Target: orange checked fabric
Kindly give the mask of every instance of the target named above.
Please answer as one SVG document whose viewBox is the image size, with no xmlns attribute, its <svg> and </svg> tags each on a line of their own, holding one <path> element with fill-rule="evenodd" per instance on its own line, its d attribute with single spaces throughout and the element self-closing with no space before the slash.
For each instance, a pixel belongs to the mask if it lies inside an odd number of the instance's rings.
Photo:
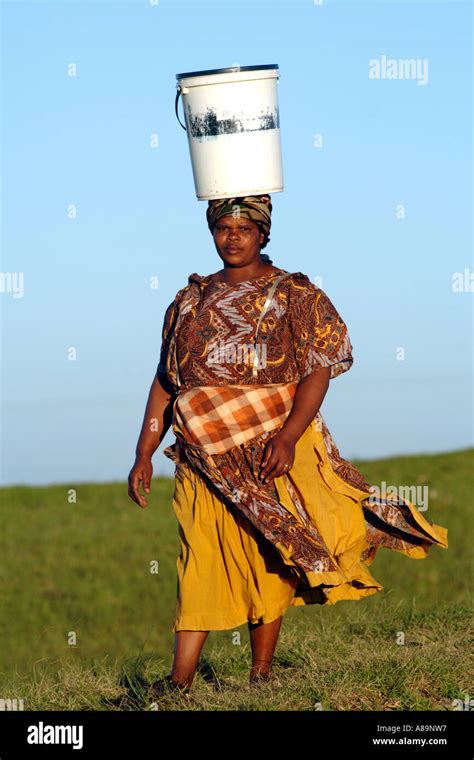
<svg viewBox="0 0 474 760">
<path fill-rule="evenodd" d="M 233 385 L 219 386 L 198 386 L 178 395 L 175 404 L 173 426 L 174 433 L 186 442 L 199 446 L 209 454 L 221 454 L 262 434 L 272 430 L 284 423 L 292 407 L 293 400 L 298 383 L 292 382 L 252 386 Z"/>
</svg>

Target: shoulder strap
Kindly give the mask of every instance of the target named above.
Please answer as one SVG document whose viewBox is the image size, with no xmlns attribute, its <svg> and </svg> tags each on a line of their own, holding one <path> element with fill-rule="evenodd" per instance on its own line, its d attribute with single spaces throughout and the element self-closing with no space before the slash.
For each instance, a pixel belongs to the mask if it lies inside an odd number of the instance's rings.
<svg viewBox="0 0 474 760">
<path fill-rule="evenodd" d="M 290 274 L 286 272 L 276 278 L 273 283 L 269 291 L 263 308 L 257 323 L 256 332 L 256 337 L 260 326 L 261 322 L 271 303 L 276 289 L 280 281 L 284 278 Z"/>
<path fill-rule="evenodd" d="M 274 280 L 267 295 L 267 297 L 257 323 L 254 340 L 254 355 L 253 372 L 253 376 L 256 376 L 257 370 L 258 357 L 256 353 L 255 348 L 257 340 L 258 333 L 262 320 L 266 313 L 273 299 L 274 294 L 277 287 L 281 280 L 288 276 L 289 276 L 290 272 L 285 272 Z"/>
</svg>

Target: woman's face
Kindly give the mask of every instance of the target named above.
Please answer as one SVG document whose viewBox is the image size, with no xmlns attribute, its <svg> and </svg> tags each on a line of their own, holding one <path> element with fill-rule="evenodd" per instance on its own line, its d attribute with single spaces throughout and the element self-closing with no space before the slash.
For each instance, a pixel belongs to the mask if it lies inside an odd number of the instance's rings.
<svg viewBox="0 0 474 760">
<path fill-rule="evenodd" d="M 260 247 L 265 240 L 265 236 L 256 223 L 244 217 L 236 217 L 229 215 L 220 218 L 216 223 L 213 230 L 214 241 L 219 254 L 225 263 L 240 265 L 245 265 L 250 263 L 256 259 L 260 251 Z"/>
</svg>

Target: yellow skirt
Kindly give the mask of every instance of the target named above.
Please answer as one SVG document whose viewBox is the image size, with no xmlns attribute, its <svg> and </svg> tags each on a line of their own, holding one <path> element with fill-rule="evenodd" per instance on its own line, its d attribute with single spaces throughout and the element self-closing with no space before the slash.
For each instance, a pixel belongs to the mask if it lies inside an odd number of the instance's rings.
<svg viewBox="0 0 474 760">
<path fill-rule="evenodd" d="M 300 520 L 299 514 L 290 494 L 290 489 L 296 489 L 300 500 L 339 568 L 338 572 L 305 573 L 309 591 L 296 594 L 302 571 L 297 571 L 289 553 L 283 547 L 281 552 L 256 529 L 237 508 L 227 505 L 210 491 L 203 480 L 186 465 L 180 465 L 186 475 L 183 479 L 175 478 L 173 508 L 178 521 L 181 550 L 176 562 L 178 583 L 175 621 L 172 630 L 223 630 L 235 628 L 249 621 L 268 623 L 283 615 L 290 606 L 318 603 L 334 604 L 341 599 L 356 600 L 378 592 L 383 588 L 371 575 L 367 566 L 373 559 L 361 561 L 361 553 L 367 548 L 366 525 L 361 502 L 370 495 L 353 487 L 335 473 L 329 462 L 322 434 L 314 420 L 296 443 L 294 464 L 289 474 L 274 479 L 281 504 Z M 447 549 L 447 529 L 428 522 L 414 506 L 410 504 L 410 510 L 418 525 L 431 541 Z M 427 553 L 427 548 L 402 543 L 400 551 L 413 558 L 424 558 Z M 321 594 L 321 583 L 325 588 L 324 599 Z"/>
</svg>

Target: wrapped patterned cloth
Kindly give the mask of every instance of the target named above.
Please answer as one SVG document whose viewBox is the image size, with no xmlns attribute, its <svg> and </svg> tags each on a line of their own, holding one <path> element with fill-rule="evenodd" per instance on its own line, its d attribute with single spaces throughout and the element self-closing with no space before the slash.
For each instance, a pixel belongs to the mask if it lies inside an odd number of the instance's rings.
<svg viewBox="0 0 474 760">
<path fill-rule="evenodd" d="M 295 446 L 295 459 L 290 472 L 263 483 L 258 476 L 266 444 L 279 431 L 290 411 L 299 380 L 320 367 L 330 367 L 333 378 L 350 368 L 354 359 L 346 325 L 325 293 L 313 285 L 305 274 L 280 271 L 231 285 L 194 274 L 166 310 L 157 375 L 174 389 L 173 425 L 176 441 L 163 452 L 175 462 L 175 489 L 173 505 L 180 527 L 181 552 L 177 560 L 178 588 L 176 618 L 172 630 L 213 630 L 233 628 L 249 620 L 270 622 L 292 605 L 335 603 L 342 599 L 359 599 L 383 589 L 367 570 L 379 547 L 391 548 L 413 558 L 424 558 L 433 543 L 447 549 L 447 530 L 426 520 L 413 504 L 401 498 L 376 496 L 359 471 L 340 454 L 319 411 Z M 256 346 L 265 345 L 256 361 Z"/>
<path fill-rule="evenodd" d="M 175 435 L 182 437 L 184 442 L 200 446 L 211 454 L 219 454 L 248 441 L 283 424 L 291 409 L 297 383 L 256 386 L 198 386 L 177 397 L 175 411 Z"/>
</svg>

